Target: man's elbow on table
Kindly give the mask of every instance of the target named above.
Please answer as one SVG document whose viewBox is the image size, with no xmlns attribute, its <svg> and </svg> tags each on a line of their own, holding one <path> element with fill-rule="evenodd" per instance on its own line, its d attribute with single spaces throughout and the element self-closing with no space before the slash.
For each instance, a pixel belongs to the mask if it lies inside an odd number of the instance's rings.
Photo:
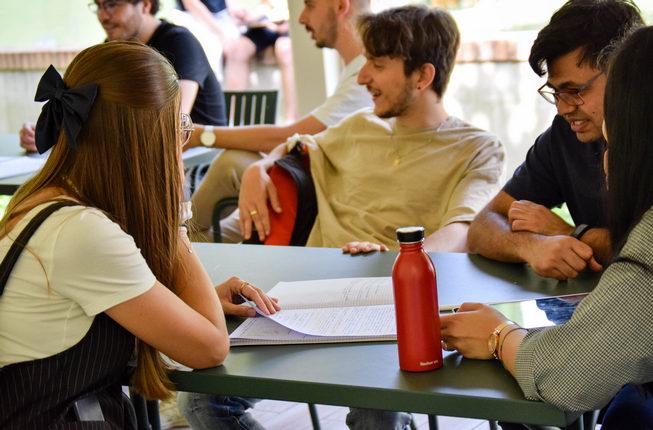
<svg viewBox="0 0 653 430">
<path fill-rule="evenodd" d="M 481 244 L 484 240 L 483 233 L 483 229 L 481 226 L 482 221 L 478 218 L 482 216 L 483 212 L 481 212 L 472 222 L 469 227 L 467 234 L 467 244 L 468 252 L 476 254 L 481 252 Z"/>
</svg>

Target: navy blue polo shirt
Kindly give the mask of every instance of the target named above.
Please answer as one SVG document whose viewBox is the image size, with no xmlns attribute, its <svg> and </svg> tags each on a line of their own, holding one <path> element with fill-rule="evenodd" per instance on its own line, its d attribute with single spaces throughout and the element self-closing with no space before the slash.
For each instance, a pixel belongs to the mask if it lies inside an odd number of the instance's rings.
<svg viewBox="0 0 653 430">
<path fill-rule="evenodd" d="M 517 200 L 528 200 L 551 208 L 566 203 L 575 224 L 587 224 L 594 227 L 605 227 L 607 223 L 605 199 L 606 195 L 605 176 L 603 170 L 603 155 L 606 142 L 602 139 L 587 143 L 579 141 L 566 120 L 557 114 L 550 128 L 540 135 L 529 150 L 525 161 L 516 170 L 502 190 Z"/>
</svg>

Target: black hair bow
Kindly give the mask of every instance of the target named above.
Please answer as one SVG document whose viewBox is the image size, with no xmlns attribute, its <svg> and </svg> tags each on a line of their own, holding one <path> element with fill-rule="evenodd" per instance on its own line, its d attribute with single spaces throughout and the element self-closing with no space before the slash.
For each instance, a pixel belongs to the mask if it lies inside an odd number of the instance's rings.
<svg viewBox="0 0 653 430">
<path fill-rule="evenodd" d="M 62 125 L 69 145 L 74 149 L 76 145 L 76 140 L 84 122 L 86 121 L 97 94 L 98 84 L 89 84 L 71 89 L 67 87 L 60 75 L 51 64 L 42 77 L 36 90 L 35 101 L 48 101 L 43 107 L 35 127 L 35 142 L 39 153 L 43 153 L 52 147 L 57 141 Z"/>
</svg>

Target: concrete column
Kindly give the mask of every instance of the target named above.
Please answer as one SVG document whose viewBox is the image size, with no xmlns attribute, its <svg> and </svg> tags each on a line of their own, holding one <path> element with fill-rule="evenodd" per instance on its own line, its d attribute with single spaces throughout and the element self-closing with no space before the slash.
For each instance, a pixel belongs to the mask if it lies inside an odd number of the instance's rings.
<svg viewBox="0 0 653 430">
<path fill-rule="evenodd" d="M 292 41 L 295 83 L 297 94 L 297 109 L 299 118 L 306 115 L 325 100 L 327 94 L 324 61 L 322 50 L 317 48 L 304 27 L 297 22 L 304 5 L 302 0 L 288 0 L 290 26 L 290 34 Z"/>
</svg>

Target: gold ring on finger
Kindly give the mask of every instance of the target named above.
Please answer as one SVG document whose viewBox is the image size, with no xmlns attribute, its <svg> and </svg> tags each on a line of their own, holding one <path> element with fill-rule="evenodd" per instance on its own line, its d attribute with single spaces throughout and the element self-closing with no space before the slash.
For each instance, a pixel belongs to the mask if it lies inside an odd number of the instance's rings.
<svg viewBox="0 0 653 430">
<path fill-rule="evenodd" d="M 254 210 L 249 211 L 250 216 L 252 216 L 252 217 L 258 214 L 258 211 L 254 209 Z"/>
</svg>

